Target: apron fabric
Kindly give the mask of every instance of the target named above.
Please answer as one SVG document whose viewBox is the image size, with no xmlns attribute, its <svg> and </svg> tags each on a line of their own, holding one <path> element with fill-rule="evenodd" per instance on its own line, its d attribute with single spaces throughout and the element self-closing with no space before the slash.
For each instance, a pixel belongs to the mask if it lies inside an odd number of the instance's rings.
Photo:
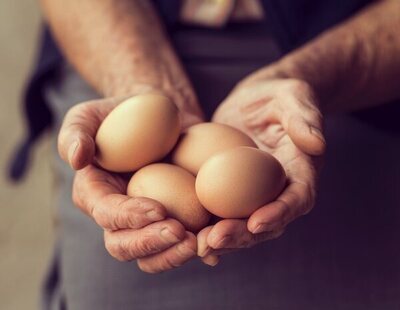
<svg viewBox="0 0 400 310">
<path fill-rule="evenodd" d="M 284 235 L 278 239 L 222 257 L 220 264 L 213 268 L 194 260 L 177 269 L 156 275 L 145 274 L 139 270 L 134 262 L 122 263 L 115 260 L 104 249 L 103 230 L 73 205 L 71 198 L 73 171 L 55 155 L 54 167 L 58 200 L 57 205 L 59 224 L 54 260 L 49 270 L 43 295 L 43 309 L 98 310 L 220 309 L 283 309 L 353 309 L 397 309 L 400 305 L 400 249 L 398 245 L 400 205 L 400 137 L 374 128 L 348 115 L 337 115 L 326 118 L 326 134 L 328 145 L 324 170 L 321 177 L 317 205 L 311 213 L 291 224 Z M 255 24 L 233 25 L 221 30 L 214 30 L 191 27 L 184 27 L 171 33 L 171 37 L 197 92 L 201 104 L 208 118 L 237 82 L 255 70 L 279 58 L 280 52 L 263 25 Z M 79 102 L 99 97 L 67 64 L 59 70 L 56 78 L 46 85 L 46 96 L 54 113 L 57 132 L 67 110 Z"/>
</svg>

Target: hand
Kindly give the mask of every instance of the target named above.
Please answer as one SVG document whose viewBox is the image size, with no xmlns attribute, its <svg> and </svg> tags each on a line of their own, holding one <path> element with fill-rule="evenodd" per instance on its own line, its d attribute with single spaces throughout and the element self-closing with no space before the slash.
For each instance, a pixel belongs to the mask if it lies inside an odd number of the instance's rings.
<svg viewBox="0 0 400 310">
<path fill-rule="evenodd" d="M 255 79 L 251 77 L 238 85 L 218 108 L 213 117 L 213 121 L 230 125 L 244 132 L 254 139 L 259 148 L 270 153 L 278 159 L 283 166 L 287 175 L 287 186 L 276 200 L 258 209 L 247 219 L 224 219 L 212 226 L 204 228 L 198 235 L 198 254 L 202 257 L 204 262 L 212 266 L 218 263 L 219 255 L 241 248 L 251 247 L 261 242 L 279 237 L 284 231 L 286 225 L 298 217 L 308 213 L 314 205 L 316 188 L 316 180 L 320 164 L 320 160 L 325 148 L 325 142 L 322 132 L 322 116 L 318 108 L 315 95 L 308 84 L 300 80 L 284 79 Z"/>
<path fill-rule="evenodd" d="M 111 98 L 91 101 L 79 104 L 70 109 L 65 118 L 59 134 L 58 145 L 60 155 L 73 169 L 77 170 L 74 180 L 73 189 L 73 201 L 81 210 L 94 219 L 96 223 L 104 229 L 105 247 L 112 256 L 121 261 L 127 261 L 136 259 L 140 269 L 146 272 L 153 273 L 164 271 L 181 265 L 196 255 L 197 244 L 195 236 L 184 228 L 182 224 L 175 220 L 167 217 L 165 208 L 156 201 L 144 198 L 132 198 L 125 195 L 129 178 L 125 175 L 107 172 L 94 165 L 95 149 L 94 139 L 98 128 L 103 120 L 113 108 L 124 100 Z M 187 126 L 192 123 L 201 122 L 201 116 L 182 113 L 182 117 Z"/>
</svg>

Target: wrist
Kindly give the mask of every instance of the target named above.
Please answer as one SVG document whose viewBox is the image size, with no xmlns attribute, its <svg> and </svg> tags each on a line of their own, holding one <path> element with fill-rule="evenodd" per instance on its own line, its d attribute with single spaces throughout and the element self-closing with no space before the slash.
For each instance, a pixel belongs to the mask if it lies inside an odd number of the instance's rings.
<svg viewBox="0 0 400 310">
<path fill-rule="evenodd" d="M 200 120 L 203 119 L 203 115 L 198 103 L 197 97 L 190 83 L 176 83 L 174 87 L 172 81 L 136 81 L 134 80 L 130 83 L 126 83 L 127 79 L 123 79 L 123 83 L 116 83 L 114 79 L 114 86 L 109 85 L 107 89 L 104 93 L 104 97 L 116 97 L 121 98 L 134 96 L 139 94 L 154 93 L 163 95 L 169 98 L 178 108 L 182 114 L 190 114 L 196 117 Z"/>
<path fill-rule="evenodd" d="M 131 61 L 127 63 L 126 67 L 115 70 L 108 70 L 102 83 L 105 96 L 113 97 L 132 96 L 139 93 L 154 92 L 162 93 L 173 101 L 181 112 L 189 111 L 195 114 L 202 115 L 195 92 L 186 74 L 177 57 L 168 43 L 159 41 L 158 47 L 154 46 L 141 51 L 137 49 L 131 55 Z"/>
<path fill-rule="evenodd" d="M 284 57 L 273 65 L 273 71 L 277 72 L 276 74 L 284 78 L 293 78 L 301 80 L 309 84 L 314 91 L 318 100 L 321 104 L 321 109 L 328 112 L 349 110 L 348 103 L 350 100 L 354 106 L 356 101 L 359 100 L 368 89 L 368 81 L 370 77 L 370 69 L 373 63 L 371 49 L 358 32 L 348 26 L 342 26 L 321 36 Z"/>
</svg>

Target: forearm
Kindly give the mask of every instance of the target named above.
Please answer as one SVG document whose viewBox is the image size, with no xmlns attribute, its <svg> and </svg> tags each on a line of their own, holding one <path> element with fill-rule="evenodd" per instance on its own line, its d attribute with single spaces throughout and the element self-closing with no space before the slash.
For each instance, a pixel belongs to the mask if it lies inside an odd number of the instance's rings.
<svg viewBox="0 0 400 310">
<path fill-rule="evenodd" d="M 299 78 L 308 82 L 316 91 L 323 111 L 346 111 L 355 110 L 387 102 L 400 97 L 399 87 L 400 73 L 400 36 L 398 35 L 400 27 L 400 1 L 388 0 L 374 3 L 347 21 L 327 31 L 309 43 L 289 54 L 271 67 L 270 71 L 278 72 L 285 77 Z"/>
<path fill-rule="evenodd" d="M 197 102 L 189 81 L 164 32 L 160 21 L 150 1 L 142 0 L 87 0 L 83 1 L 73 0 L 68 1 L 58 0 L 42 0 L 43 9 L 53 32 L 66 57 L 88 83 L 104 96 L 125 96 L 134 93 L 141 87 L 152 87 L 170 94 L 181 108 L 198 111 Z"/>
</svg>

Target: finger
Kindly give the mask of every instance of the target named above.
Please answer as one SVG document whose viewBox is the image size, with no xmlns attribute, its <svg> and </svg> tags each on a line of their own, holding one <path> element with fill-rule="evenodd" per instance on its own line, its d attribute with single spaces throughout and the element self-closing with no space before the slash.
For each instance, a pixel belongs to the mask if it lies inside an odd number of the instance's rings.
<svg viewBox="0 0 400 310">
<path fill-rule="evenodd" d="M 286 111 L 283 112 L 282 124 L 295 144 L 303 151 L 311 155 L 320 155 L 324 152 L 326 144 L 323 134 L 322 115 L 318 107 L 318 102 L 313 90 L 307 82 L 296 80 L 292 80 L 286 84 L 287 89 L 284 89 L 292 96 L 287 96 L 282 95 L 281 97 L 285 102 Z"/>
<path fill-rule="evenodd" d="M 155 253 L 158 253 L 176 244 L 185 238 L 185 229 L 179 222 L 173 219 L 167 219 L 167 220 L 151 224 L 141 229 L 136 230 L 128 229 L 113 231 L 105 231 L 104 234 L 105 246 L 109 253 L 115 258 L 121 261 L 128 261 L 139 258 L 148 256 Z"/>
<path fill-rule="evenodd" d="M 274 124 L 281 124 L 284 130 L 286 131 L 293 142 L 302 151 L 310 155 L 321 155 L 325 152 L 326 146 L 326 142 L 323 134 L 322 123 L 322 118 L 317 110 L 309 108 L 294 108 L 293 112 L 289 107 L 284 113 L 272 105 L 265 105 L 261 108 L 243 116 L 244 121 L 247 127 L 257 134 L 257 129 L 264 128 L 267 126 L 271 129 Z M 267 137 L 271 138 L 271 132 Z M 280 135 L 277 131 L 276 137 Z"/>
<path fill-rule="evenodd" d="M 250 216 L 247 224 L 248 230 L 255 234 L 282 229 L 289 223 L 296 218 L 309 212 L 313 206 L 315 194 L 309 185 L 303 183 L 295 182 L 290 184 L 276 200 L 257 210 Z"/>
<path fill-rule="evenodd" d="M 211 251 L 205 256 L 200 259 L 203 261 L 206 265 L 208 261 L 212 261 L 212 259 L 206 257 L 214 256 L 218 258 L 218 262 L 219 261 L 221 256 L 227 254 L 235 252 L 236 252 L 241 249 L 239 248 L 225 248 L 221 249 L 211 249 Z M 207 260 L 204 260 L 205 259 Z"/>
<path fill-rule="evenodd" d="M 317 101 L 312 90 L 308 84 L 301 81 L 292 80 L 290 81 L 269 81 L 261 86 L 256 84 L 252 87 L 253 92 L 245 91 L 242 92 L 241 103 L 241 109 L 246 126 L 253 130 L 257 127 L 268 125 L 275 122 L 281 123 L 286 132 L 288 133 L 294 143 L 304 152 L 311 155 L 320 155 L 325 152 L 326 144 L 323 133 L 322 116 L 317 106 Z M 276 97 L 266 96 L 265 93 L 274 93 Z"/>
<path fill-rule="evenodd" d="M 66 115 L 59 133 L 58 140 L 58 148 L 61 158 L 68 163 L 73 169 L 77 170 L 81 169 L 93 161 L 95 153 L 95 143 L 94 139 L 97 131 L 101 123 L 106 116 L 119 102 L 115 100 L 103 100 L 94 100 L 79 104 L 70 109 Z"/>
<path fill-rule="evenodd" d="M 278 238 L 280 236 L 284 233 L 284 230 L 278 230 L 276 231 L 270 232 L 267 234 L 261 234 L 255 235 L 253 236 L 252 245 L 254 245 L 261 242 Z M 219 259 L 222 255 L 229 254 L 235 252 L 236 252 L 241 249 L 239 248 L 224 248 L 220 249 L 211 249 L 208 254 L 204 257 L 201 258 L 204 263 L 203 259 L 209 256 L 217 256 Z"/>
<path fill-rule="evenodd" d="M 197 234 L 197 244 L 198 256 L 203 257 L 207 255 L 212 249 L 208 244 L 207 242 L 207 238 L 210 231 L 212 230 L 213 226 L 209 226 L 204 228 Z"/>
<path fill-rule="evenodd" d="M 219 262 L 219 260 L 220 260 L 218 255 L 213 255 L 211 254 L 201 258 L 202 262 L 207 265 L 212 267 L 216 266 Z"/>
<path fill-rule="evenodd" d="M 260 242 L 276 238 L 278 232 L 271 231 L 256 235 L 251 233 L 247 228 L 247 224 L 246 220 L 239 220 L 227 219 L 221 221 L 214 225 L 212 229 L 207 238 L 207 242 L 212 249 L 224 249 L 247 248 L 251 247 Z"/>
<path fill-rule="evenodd" d="M 167 213 L 164 207 L 157 201 L 148 198 L 140 197 L 134 198 L 121 194 L 126 192 L 126 183 L 120 178 L 90 165 L 76 173 L 73 188 L 73 201 L 81 210 L 90 216 L 103 228 L 109 230 L 113 230 L 129 228 L 136 229 L 143 227 L 153 222 L 162 220 L 166 217 Z"/>
<path fill-rule="evenodd" d="M 186 236 L 185 240 L 170 248 L 166 250 L 161 253 L 150 256 L 145 257 L 137 260 L 138 265 L 141 270 L 148 273 L 157 273 L 172 269 L 180 266 L 192 258 L 196 256 L 197 247 L 196 238 L 192 233 L 186 231 Z"/>
<path fill-rule="evenodd" d="M 318 107 L 318 103 L 313 91 L 309 85 L 301 81 L 293 81 L 287 85 L 288 89 L 287 90 L 292 96 L 282 97 L 285 102 L 284 106 L 286 107 L 285 111 L 282 111 L 282 124 L 284 128 L 288 133 L 294 143 L 304 152 L 310 155 L 321 155 L 325 152 L 326 144 L 323 132 L 322 115 Z M 279 102 L 274 102 L 277 105 L 282 104 Z"/>
<path fill-rule="evenodd" d="M 243 247 L 241 246 L 251 240 L 251 233 L 247 229 L 245 220 L 231 219 L 221 220 L 221 221 L 214 225 L 208 235 L 207 240 L 208 245 L 213 249 L 232 248 Z M 235 236 L 240 236 L 240 240 L 236 239 Z"/>
<path fill-rule="evenodd" d="M 288 116 L 287 120 L 282 122 L 283 127 L 285 129 L 295 145 L 299 147 L 302 151 L 310 155 L 321 155 L 325 152 L 326 146 L 326 142 L 323 134 L 322 125 L 322 120 L 318 117 L 317 112 L 309 111 L 307 116 L 292 115 Z"/>
</svg>

